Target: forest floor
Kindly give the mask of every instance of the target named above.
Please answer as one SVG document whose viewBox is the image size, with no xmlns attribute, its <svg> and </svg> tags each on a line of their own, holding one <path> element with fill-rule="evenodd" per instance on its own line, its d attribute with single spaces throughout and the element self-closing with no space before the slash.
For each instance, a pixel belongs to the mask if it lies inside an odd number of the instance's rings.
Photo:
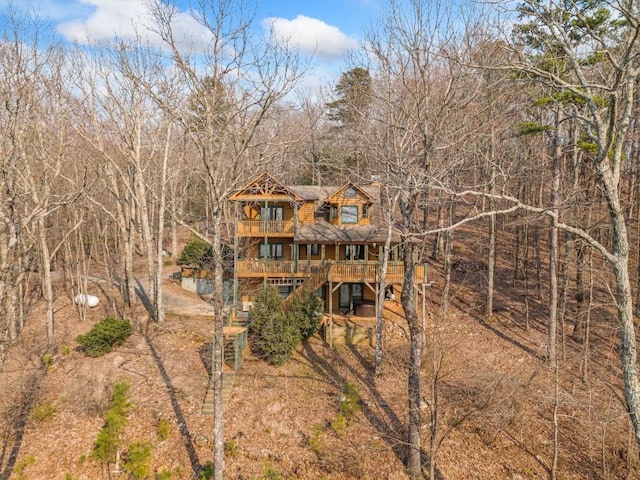
<svg viewBox="0 0 640 480">
<path fill-rule="evenodd" d="M 429 268 L 435 284 L 427 292 L 427 340 L 422 373 L 424 464 L 429 464 L 430 412 L 437 392 L 439 450 L 436 459 L 436 478 L 451 480 L 480 479 L 548 479 L 554 459 L 554 427 L 557 423 L 557 479 L 640 479 L 639 457 L 624 410 L 614 318 L 604 302 L 593 306 L 589 350 L 563 335 L 558 376 L 545 363 L 546 340 L 544 292 L 525 306 L 522 295 L 507 285 L 513 275 L 506 266 L 499 263 L 494 316 L 483 316 L 485 271 L 475 255 L 477 238 L 459 234 L 454 255 L 459 261 L 452 277 L 451 306 L 445 319 L 439 309 L 442 286 L 441 266 L 436 262 Z M 197 295 L 183 291 L 168 275 L 165 285 L 168 312 L 165 324 L 144 326 L 144 313 L 131 317 L 137 330 L 122 346 L 100 358 L 86 358 L 74 338 L 111 313 L 99 291 L 101 303 L 81 322 L 69 295 L 59 285 L 56 303 L 56 352 L 46 356 L 44 313 L 38 304 L 0 374 L 0 480 L 115 478 L 112 466 L 105 470 L 91 457 L 97 435 L 104 423 L 114 381 L 129 381 L 131 404 L 124 436 L 124 446 L 139 441 L 151 442 L 154 478 L 191 479 L 212 459 L 212 417 L 200 413 L 208 382 L 208 347 L 213 326 L 208 306 Z M 386 325 L 384 375 L 373 377 L 374 348 L 367 346 L 338 346 L 332 349 L 317 335 L 298 347 L 292 361 L 280 368 L 269 365 L 248 347 L 225 413 L 226 472 L 227 479 L 405 479 L 403 463 L 406 452 L 408 343 L 405 324 Z M 340 416 L 340 396 L 348 383 L 359 391 L 359 411 L 346 423 Z M 171 427 L 166 437 L 158 430 L 163 418 Z"/>
</svg>

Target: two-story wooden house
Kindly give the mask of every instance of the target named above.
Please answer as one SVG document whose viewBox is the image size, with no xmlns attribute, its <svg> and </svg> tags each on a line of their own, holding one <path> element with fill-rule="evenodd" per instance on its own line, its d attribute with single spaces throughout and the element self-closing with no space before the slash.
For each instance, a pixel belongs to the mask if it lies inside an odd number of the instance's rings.
<svg viewBox="0 0 640 480">
<path fill-rule="evenodd" d="M 387 229 L 377 221 L 380 214 L 380 186 L 374 183 L 364 186 L 349 182 L 341 186 L 313 186 L 285 185 L 268 174 L 260 174 L 229 197 L 234 202 L 236 215 L 234 255 L 234 303 L 241 302 L 244 310 L 249 309 L 254 292 L 265 284 L 277 286 L 287 305 L 299 289 L 310 289 L 319 293 L 324 300 L 325 310 L 330 316 L 336 313 L 368 317 L 374 316 L 379 284 L 382 246 L 385 242 Z M 405 269 L 399 251 L 400 235 L 395 231 L 391 239 L 392 249 L 386 277 L 386 284 L 401 286 Z M 426 283 L 426 265 L 416 264 L 415 279 L 418 285 Z"/>
</svg>

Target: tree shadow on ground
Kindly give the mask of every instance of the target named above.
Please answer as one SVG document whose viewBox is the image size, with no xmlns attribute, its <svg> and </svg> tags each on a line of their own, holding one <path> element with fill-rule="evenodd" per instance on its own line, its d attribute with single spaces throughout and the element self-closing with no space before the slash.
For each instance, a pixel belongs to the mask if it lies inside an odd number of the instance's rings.
<svg viewBox="0 0 640 480">
<path fill-rule="evenodd" d="M 364 357 L 357 347 L 350 345 L 349 349 L 354 356 L 364 367 L 367 374 L 363 375 L 346 362 L 342 356 L 334 350 L 328 351 L 333 355 L 333 359 L 349 372 L 352 376 L 356 378 L 360 386 L 365 388 L 369 397 L 373 399 L 373 402 L 361 402 L 362 413 L 370 424 L 374 427 L 381 437 L 389 446 L 397 458 L 405 465 L 407 460 L 407 444 L 406 440 L 408 433 L 406 426 L 380 392 L 376 386 L 371 362 Z M 339 388 L 346 384 L 348 380 L 345 375 L 340 374 L 338 370 L 320 355 L 309 342 L 304 342 L 300 354 L 309 364 L 322 380 Z M 427 452 L 421 451 L 421 456 L 424 468 L 428 470 L 429 458 Z M 437 470 L 435 480 L 444 480 L 442 474 Z"/>
<path fill-rule="evenodd" d="M 164 383 L 179 426 L 179 430 L 183 438 L 183 442 L 189 458 L 194 475 L 197 476 L 203 467 L 200 463 L 194 444 L 194 441 L 189 429 L 183 412 L 178 400 L 174 387 L 162 360 L 154 344 L 152 339 L 149 335 L 145 335 L 144 338 L 154 361 L 159 371 Z"/>
<path fill-rule="evenodd" d="M 145 333 L 144 338 L 153 359 L 164 382 L 175 415 L 178 422 L 179 430 L 182 436 L 184 445 L 188 455 L 194 475 L 197 476 L 204 467 L 200 463 L 194 444 L 194 440 L 189 429 L 182 409 L 179 402 L 173 385 L 170 377 L 151 337 Z M 143 285 L 136 279 L 136 293 L 140 299 L 144 307 L 153 319 L 153 306 L 144 289 Z"/>
<path fill-rule="evenodd" d="M 9 414 L 11 417 L 8 427 L 2 435 L 2 446 L 0 449 L 0 480 L 8 480 L 11 476 L 16 464 L 22 445 L 24 437 L 24 433 L 29 416 L 34 406 L 45 375 L 44 371 L 38 371 L 31 376 L 23 387 L 21 399 L 14 405 Z M 6 458 L 6 465 L 2 468 L 5 463 Z"/>
<path fill-rule="evenodd" d="M 544 356 L 534 350 L 523 343 L 508 335 L 498 328 L 492 325 L 485 321 L 481 318 L 476 318 L 479 325 L 480 325 L 501 339 L 509 343 L 525 352 L 531 356 L 543 362 L 545 361 Z"/>
</svg>

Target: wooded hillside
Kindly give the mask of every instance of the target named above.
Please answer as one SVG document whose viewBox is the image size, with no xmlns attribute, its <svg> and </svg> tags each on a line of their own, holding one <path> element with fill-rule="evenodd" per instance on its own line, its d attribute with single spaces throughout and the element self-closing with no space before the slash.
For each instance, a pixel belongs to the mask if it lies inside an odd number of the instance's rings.
<svg viewBox="0 0 640 480">
<path fill-rule="evenodd" d="M 287 184 L 379 183 L 382 193 L 380 222 L 401 230 L 406 256 L 432 265 L 425 336 L 407 282 L 402 300 L 407 340 L 387 343 L 381 377 L 372 377 L 377 360 L 372 351 L 298 351 L 304 366 L 290 372 L 330 384 L 332 394 L 359 378 L 362 395 L 358 423 L 375 429 L 369 444 L 358 435 L 337 433 L 327 418 L 298 429 L 294 415 L 284 435 L 311 451 L 308 470 L 286 463 L 284 454 L 266 456 L 288 478 L 376 478 L 364 464 L 349 472 L 358 455 L 336 459 L 345 441 L 386 452 L 395 467 L 379 479 L 400 472 L 414 478 L 635 478 L 640 440 L 640 386 L 637 367 L 636 324 L 640 309 L 640 103 L 636 91 L 640 69 L 640 7 L 636 1 L 522 1 L 514 11 L 457 9 L 444 2 L 391 0 L 329 95 L 298 92 L 309 59 L 272 38 L 255 38 L 251 16 L 240 15 L 233 0 L 203 2 L 200 20 L 215 38 L 200 51 L 187 51 L 173 30 L 174 9 L 159 0 L 152 2 L 150 27 L 163 42 L 71 46 L 55 39 L 36 18 L 10 17 L 0 45 L 0 376 L 17 390 L 5 398 L 0 478 L 28 478 L 22 440 L 49 366 L 45 356 L 64 366 L 74 333 L 85 333 L 98 319 L 83 306 L 71 307 L 71 298 L 99 284 L 102 316 L 133 319 L 140 355 L 157 355 L 141 332 L 181 331 L 176 319 L 165 319 L 164 286 L 187 232 L 212 244 L 214 346 L 222 345 L 223 303 L 223 251 L 233 240 L 233 211 L 225 199 L 258 171 L 270 172 Z M 228 442 L 245 443 L 232 428 L 223 434 L 223 414 L 215 413 L 215 479 L 243 464 L 229 450 Z M 281 380 L 241 382 L 240 398 L 260 398 L 262 389 L 282 388 Z M 102 391 L 97 409 L 73 410 L 99 428 L 106 401 Z M 501 457 L 482 463 L 497 448 L 526 459 L 512 466 Z M 405 395 L 394 402 L 376 396 L 376 382 L 386 382 L 388 395 Z M 183 465 L 187 479 L 202 458 L 187 449 L 191 467 Z M 221 375 L 221 348 L 213 350 L 213 376 Z M 149 303 L 142 305 L 136 290 L 144 282 Z M 77 358 L 65 375 L 88 367 Z M 403 426 L 382 434 L 379 422 Z M 81 447 L 90 453 L 93 439 L 86 436 Z M 62 412 L 61 397 L 46 399 Z M 290 403 L 259 407 L 286 410 Z M 70 389 L 57 393 L 74 403 Z M 459 458 L 477 453 L 473 461 L 461 463 Z M 358 370 L 342 356 L 355 356 Z M 249 448 L 241 455 L 264 457 Z M 153 400 L 137 397 L 137 406 Z"/>
</svg>

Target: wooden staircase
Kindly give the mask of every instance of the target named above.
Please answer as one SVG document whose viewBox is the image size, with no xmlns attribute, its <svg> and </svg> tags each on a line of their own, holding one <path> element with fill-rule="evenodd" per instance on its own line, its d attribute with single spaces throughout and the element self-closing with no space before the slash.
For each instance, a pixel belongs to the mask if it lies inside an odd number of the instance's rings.
<svg viewBox="0 0 640 480">
<path fill-rule="evenodd" d="M 230 399 L 233 385 L 237 372 L 241 365 L 246 344 L 247 326 L 247 318 L 237 316 L 235 310 L 232 310 L 223 333 L 224 340 L 223 353 L 222 396 L 223 412 Z M 208 415 L 213 415 L 214 411 L 214 379 L 210 377 L 204 401 L 201 410 L 201 414 Z"/>
<path fill-rule="evenodd" d="M 289 309 L 293 300 L 305 292 L 314 292 L 319 289 L 322 285 L 328 281 L 329 274 L 331 267 L 330 262 L 323 265 L 315 272 L 300 286 L 296 289 L 287 297 L 283 301 L 282 305 L 285 310 Z"/>
</svg>

